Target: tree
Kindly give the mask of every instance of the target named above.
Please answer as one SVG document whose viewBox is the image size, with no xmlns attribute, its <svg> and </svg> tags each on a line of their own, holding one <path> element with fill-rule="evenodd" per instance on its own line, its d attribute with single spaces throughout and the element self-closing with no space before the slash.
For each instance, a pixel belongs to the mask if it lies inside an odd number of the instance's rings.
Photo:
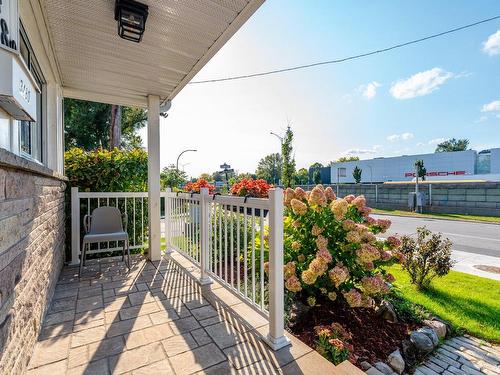
<svg viewBox="0 0 500 375">
<path fill-rule="evenodd" d="M 282 144 L 282 150 L 281 154 L 282 158 L 282 169 L 281 173 L 282 177 L 282 184 L 286 187 L 291 187 L 293 183 L 293 177 L 295 173 L 295 162 L 294 158 L 292 154 L 293 150 L 293 132 L 290 126 L 288 126 L 283 139 Z"/>
<path fill-rule="evenodd" d="M 118 105 L 111 105 L 111 118 L 109 132 L 109 149 L 111 150 L 115 148 L 120 148 L 121 144 L 121 140 L 122 118 L 122 107 Z"/>
<path fill-rule="evenodd" d="M 164 170 L 160 173 L 160 177 L 161 185 L 163 189 L 167 187 L 174 188 L 178 188 L 184 185 L 187 181 L 187 174 L 183 171 L 178 170 L 174 164 L 172 164 L 162 169 Z"/>
<path fill-rule="evenodd" d="M 312 177 L 314 184 L 320 184 L 321 182 L 321 173 L 320 169 L 314 169 L 312 176 Z"/>
<path fill-rule="evenodd" d="M 280 176 L 282 172 L 282 159 L 280 153 L 274 153 L 266 156 L 259 161 L 256 172 L 256 177 L 265 180 L 269 183 L 278 184 Z"/>
<path fill-rule="evenodd" d="M 202 173 L 199 177 L 199 179 L 203 179 L 209 182 L 214 182 L 214 181 L 211 174 L 207 173 Z M 197 180 L 196 178 L 195 180 Z"/>
<path fill-rule="evenodd" d="M 356 183 L 360 183 L 361 182 L 362 174 L 362 169 L 361 169 L 357 166 L 355 166 L 355 167 L 352 174 L 354 179 Z"/>
<path fill-rule="evenodd" d="M 338 160 L 331 163 L 338 162 L 345 162 L 354 161 L 358 161 L 361 159 L 357 156 L 345 156 L 343 157 L 339 157 L 341 158 L 337 159 Z"/>
<path fill-rule="evenodd" d="M 296 173 L 294 177 L 295 183 L 297 185 L 305 185 L 309 183 L 309 173 L 307 169 L 305 168 L 300 168 Z"/>
<path fill-rule="evenodd" d="M 467 139 L 458 139 L 452 138 L 450 139 L 445 141 L 438 144 L 436 148 L 435 153 L 444 152 L 467 151 L 470 141 Z"/>
<path fill-rule="evenodd" d="M 64 103 L 65 148 L 68 150 L 73 147 L 79 147 L 85 150 L 92 150 L 100 147 L 109 148 L 111 143 L 111 105 L 108 104 L 65 98 Z M 121 139 L 119 146 L 123 148 L 130 149 L 141 147 L 142 141 L 136 132 L 146 125 L 147 116 L 146 111 L 140 108 L 121 107 Z M 118 120 L 116 112 L 113 119 Z"/>
</svg>

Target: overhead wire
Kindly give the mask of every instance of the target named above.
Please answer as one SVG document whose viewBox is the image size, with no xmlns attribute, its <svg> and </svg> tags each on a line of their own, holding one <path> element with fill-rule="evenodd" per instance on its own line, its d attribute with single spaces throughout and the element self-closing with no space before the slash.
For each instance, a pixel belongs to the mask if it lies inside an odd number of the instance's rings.
<svg viewBox="0 0 500 375">
<path fill-rule="evenodd" d="M 431 39 L 436 38 L 480 25 L 489 22 L 500 19 L 500 15 L 489 18 L 472 23 L 420 38 L 397 44 L 384 48 L 375 50 L 368 52 L 337 59 L 330 60 L 301 65 L 255 73 L 219 78 L 209 79 L 189 82 L 189 84 L 199 84 L 223 82 L 259 77 L 276 74 L 310 68 L 325 65 L 340 63 L 390 51 L 396 49 L 423 42 Z"/>
</svg>

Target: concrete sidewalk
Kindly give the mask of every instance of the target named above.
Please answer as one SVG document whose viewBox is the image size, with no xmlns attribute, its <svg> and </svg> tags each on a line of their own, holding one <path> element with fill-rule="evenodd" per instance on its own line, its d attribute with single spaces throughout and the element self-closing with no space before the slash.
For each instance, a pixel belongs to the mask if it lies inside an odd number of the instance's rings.
<svg viewBox="0 0 500 375">
<path fill-rule="evenodd" d="M 456 250 L 452 250 L 452 259 L 458 262 L 454 265 L 453 269 L 457 271 L 500 281 L 500 273 L 488 272 L 477 268 L 474 266 L 482 265 L 484 266 L 495 267 L 500 270 L 500 258 L 490 256 L 471 253 Z"/>
</svg>

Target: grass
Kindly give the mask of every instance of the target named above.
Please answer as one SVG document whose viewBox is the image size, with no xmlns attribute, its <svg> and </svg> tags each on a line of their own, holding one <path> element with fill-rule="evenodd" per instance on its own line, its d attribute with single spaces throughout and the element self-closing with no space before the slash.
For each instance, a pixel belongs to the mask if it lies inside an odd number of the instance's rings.
<svg viewBox="0 0 500 375">
<path fill-rule="evenodd" d="M 429 288 L 420 292 L 410 281 L 409 275 L 398 264 L 387 268 L 396 278 L 395 285 L 404 298 L 414 303 L 422 306 L 433 314 L 451 323 L 456 331 L 465 331 L 474 336 L 498 343 L 500 342 L 500 281 L 488 279 L 454 271 L 443 277 L 434 279 Z"/>
<path fill-rule="evenodd" d="M 483 216 L 460 214 L 432 213 L 424 213 L 422 214 L 414 212 L 400 210 L 390 209 L 373 209 L 373 213 L 378 214 L 388 214 L 397 216 L 401 216 L 423 218 L 430 218 L 451 220 L 468 221 L 476 221 L 494 223 L 500 223 L 500 217 L 488 216 Z"/>
</svg>

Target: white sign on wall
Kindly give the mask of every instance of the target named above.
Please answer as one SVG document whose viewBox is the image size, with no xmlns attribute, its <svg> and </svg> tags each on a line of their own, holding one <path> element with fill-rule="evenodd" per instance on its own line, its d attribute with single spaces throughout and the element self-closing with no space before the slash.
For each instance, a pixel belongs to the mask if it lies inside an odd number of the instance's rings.
<svg viewBox="0 0 500 375">
<path fill-rule="evenodd" d="M 11 51 L 18 52 L 19 50 L 19 28 L 18 5 L 18 0 L 0 0 L 0 47 Z"/>
<path fill-rule="evenodd" d="M 0 86 L 0 106 L 16 120 L 36 121 L 37 97 L 36 93 L 37 89 L 32 80 L 31 76 L 26 73 L 24 65 L 19 62 L 19 57 L 5 51 L 0 51 Z"/>
</svg>

